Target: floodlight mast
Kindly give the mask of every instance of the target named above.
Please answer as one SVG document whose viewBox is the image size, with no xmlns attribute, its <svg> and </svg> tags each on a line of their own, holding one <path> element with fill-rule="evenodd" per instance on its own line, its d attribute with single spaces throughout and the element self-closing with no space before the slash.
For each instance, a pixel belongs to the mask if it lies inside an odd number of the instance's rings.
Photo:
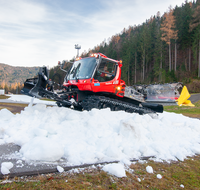
<svg viewBox="0 0 200 190">
<path fill-rule="evenodd" d="M 77 49 L 77 57 L 79 57 L 79 51 L 81 48 L 81 46 L 77 44 L 75 44 L 75 49 Z"/>
</svg>

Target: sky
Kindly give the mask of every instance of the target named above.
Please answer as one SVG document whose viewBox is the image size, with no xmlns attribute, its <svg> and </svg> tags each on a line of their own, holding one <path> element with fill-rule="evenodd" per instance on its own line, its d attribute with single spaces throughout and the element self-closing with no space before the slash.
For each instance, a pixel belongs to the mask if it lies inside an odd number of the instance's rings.
<svg viewBox="0 0 200 190">
<path fill-rule="evenodd" d="M 110 111 L 109 108 L 100 110 L 96 109 L 82 112 L 67 108 L 54 106 L 46 106 L 41 99 L 38 105 L 38 100 L 24 95 L 10 95 L 9 100 L 29 102 L 29 106 L 16 115 L 5 109 L 0 110 L 0 145 L 11 143 L 20 146 L 20 149 L 7 156 L 15 166 L 24 161 L 30 164 L 35 162 L 50 163 L 59 163 L 61 167 L 85 164 L 91 164 L 110 161 L 118 161 L 129 165 L 131 159 L 138 159 L 142 157 L 155 156 L 154 161 L 167 161 L 178 160 L 182 161 L 189 156 L 193 156 L 200 153 L 200 120 L 169 112 L 158 113 L 157 119 L 148 114 L 142 115 L 134 113 L 129 113 L 122 111 Z M 0 164 L 2 158 L 5 158 L 3 153 L 0 157 Z M 12 158 L 17 159 L 16 163 L 12 162 Z"/>
<path fill-rule="evenodd" d="M 176 5 L 180 6 L 186 1 L 182 0 L 164 0 L 166 1 L 154 0 L 150 1 L 146 0 L 90 0 L 85 1 L 79 0 L 10 0 L 0 0 L 0 63 L 7 64 L 13 66 L 24 66 L 28 67 L 35 66 L 41 66 L 45 65 L 51 67 L 56 66 L 59 61 L 71 59 L 78 54 L 74 44 L 79 44 L 81 47 L 79 55 L 83 52 L 93 48 L 114 35 L 121 33 L 124 28 L 128 28 L 129 26 L 140 25 L 152 16 L 156 15 L 159 10 L 162 16 L 167 10 L 170 5 L 174 8 Z"/>
</svg>

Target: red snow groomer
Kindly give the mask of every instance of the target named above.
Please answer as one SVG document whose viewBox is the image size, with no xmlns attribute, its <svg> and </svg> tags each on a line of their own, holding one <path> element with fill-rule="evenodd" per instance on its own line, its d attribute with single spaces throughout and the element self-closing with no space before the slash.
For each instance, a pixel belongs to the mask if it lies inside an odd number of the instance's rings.
<svg viewBox="0 0 200 190">
<path fill-rule="evenodd" d="M 46 67 L 41 67 L 37 77 L 35 78 L 27 79 L 24 84 L 24 88 L 22 89 L 22 93 L 31 96 L 38 98 L 46 97 L 55 100 L 58 106 L 71 107 L 77 110 L 90 110 L 94 108 L 101 109 L 106 108 L 110 108 L 112 111 L 123 110 L 130 113 L 149 114 L 158 112 L 163 113 L 163 106 L 158 104 L 144 102 L 144 99 L 137 95 L 137 91 L 128 90 L 129 93 L 125 93 L 126 88 L 126 84 L 121 78 L 121 73 L 122 61 L 114 60 L 100 53 L 96 53 L 91 55 L 90 57 L 82 58 L 77 58 L 74 62 L 70 70 L 66 76 L 63 83 L 61 91 L 57 92 L 53 90 L 54 83 L 49 78 L 48 71 Z M 61 67 L 62 70 L 62 64 Z"/>
</svg>

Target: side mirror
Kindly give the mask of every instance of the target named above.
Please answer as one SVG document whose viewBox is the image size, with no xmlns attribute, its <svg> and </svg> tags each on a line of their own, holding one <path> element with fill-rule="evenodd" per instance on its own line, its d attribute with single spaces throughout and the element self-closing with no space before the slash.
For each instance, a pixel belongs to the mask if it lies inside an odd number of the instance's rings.
<svg viewBox="0 0 200 190">
<path fill-rule="evenodd" d="M 64 60 L 62 63 L 59 61 L 58 62 L 58 66 L 60 66 L 60 69 L 65 72 L 67 73 L 67 71 L 63 69 L 65 62 Z"/>
<path fill-rule="evenodd" d="M 59 65 L 62 70 L 64 65 L 65 62 L 63 60 L 62 64 L 59 60 L 58 62 L 58 67 Z"/>
</svg>

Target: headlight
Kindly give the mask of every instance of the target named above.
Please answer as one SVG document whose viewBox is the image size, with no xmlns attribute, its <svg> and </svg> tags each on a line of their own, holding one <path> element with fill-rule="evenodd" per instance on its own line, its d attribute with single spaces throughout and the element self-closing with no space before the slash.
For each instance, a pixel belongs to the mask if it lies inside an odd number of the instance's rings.
<svg viewBox="0 0 200 190">
<path fill-rule="evenodd" d="M 117 86 L 117 90 L 120 91 L 121 90 L 121 86 Z"/>
</svg>

